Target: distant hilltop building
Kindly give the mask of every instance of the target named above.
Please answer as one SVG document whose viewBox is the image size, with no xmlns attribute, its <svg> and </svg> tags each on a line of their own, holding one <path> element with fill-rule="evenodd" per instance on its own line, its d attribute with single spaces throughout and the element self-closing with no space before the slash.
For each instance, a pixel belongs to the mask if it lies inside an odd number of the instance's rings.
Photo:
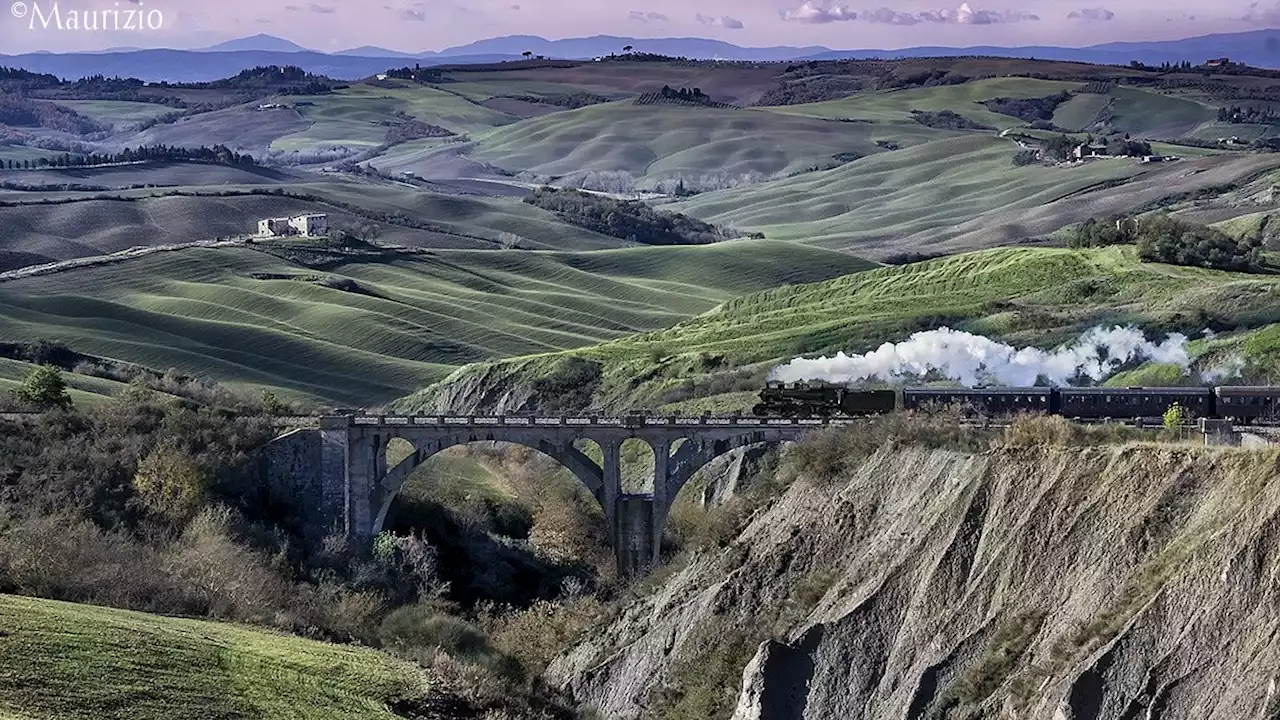
<svg viewBox="0 0 1280 720">
<path fill-rule="evenodd" d="M 1225 57 L 1208 60 L 1205 64 L 1205 66 L 1210 68 L 1221 67 L 1226 67 L 1231 64 L 1229 58 Z"/>
<path fill-rule="evenodd" d="M 1082 143 L 1073 149 L 1073 155 L 1077 160 L 1081 160 L 1091 157 L 1104 157 L 1108 155 L 1107 146 L 1103 144 Z"/>
<path fill-rule="evenodd" d="M 289 218 L 274 218 L 259 220 L 259 235 L 267 237 L 278 237 L 296 235 L 307 237 L 317 237 L 327 235 L 329 230 L 326 214 L 309 214 L 296 216 Z"/>
</svg>

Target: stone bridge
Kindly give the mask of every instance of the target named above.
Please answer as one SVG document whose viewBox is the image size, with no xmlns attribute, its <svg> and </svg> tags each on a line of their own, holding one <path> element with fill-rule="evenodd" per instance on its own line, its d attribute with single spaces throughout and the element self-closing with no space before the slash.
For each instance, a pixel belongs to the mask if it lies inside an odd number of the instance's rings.
<svg viewBox="0 0 1280 720">
<path fill-rule="evenodd" d="M 272 443 L 272 475 L 305 499 L 311 528 L 328 533 L 339 532 L 364 543 L 381 531 L 391 504 L 414 469 L 441 450 L 464 443 L 493 441 L 520 444 L 547 454 L 571 471 L 602 505 L 621 574 L 643 573 L 657 561 L 668 512 L 678 492 L 701 467 L 722 454 L 753 444 L 794 440 L 818 427 L 856 422 L 837 418 L 675 417 L 632 416 L 615 417 L 342 416 L 321 418 L 319 428 L 295 430 Z M 620 451 L 624 440 L 640 438 L 654 450 L 653 491 L 643 494 L 623 494 Z M 391 467 L 386 449 L 393 439 L 405 440 L 414 447 L 412 454 Z M 581 440 L 596 442 L 604 462 L 598 463 L 574 445 Z"/>
</svg>

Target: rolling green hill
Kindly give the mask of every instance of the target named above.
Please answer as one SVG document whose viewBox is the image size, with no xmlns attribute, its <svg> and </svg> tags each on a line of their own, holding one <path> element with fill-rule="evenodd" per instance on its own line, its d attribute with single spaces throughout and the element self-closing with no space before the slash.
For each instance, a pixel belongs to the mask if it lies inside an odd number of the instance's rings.
<svg viewBox="0 0 1280 720">
<path fill-rule="evenodd" d="M 1060 106 L 1053 117 L 1054 124 L 1071 131 L 1113 132 L 1128 133 L 1140 137 L 1167 139 L 1193 135 L 1198 127 L 1215 119 L 1217 109 L 1193 100 L 1166 95 L 1137 88 L 1116 87 L 1104 94 L 1079 94 Z"/>
<path fill-rule="evenodd" d="M 185 243 L 256 234 L 259 219 L 315 212 L 328 213 L 332 229 L 378 224 L 385 242 L 420 247 L 495 249 L 507 238 L 528 249 L 587 250 L 626 247 L 627 241 L 579 228 L 559 219 L 556 215 L 514 199 L 425 192 L 417 188 L 388 182 L 368 183 L 332 176 L 327 179 L 277 185 L 265 190 L 261 186 L 239 185 L 97 192 L 44 193 L 42 198 L 64 198 L 75 202 L 43 203 L 25 193 L 0 197 L 15 204 L 2 209 L 6 221 L 0 225 L 0 272 L 27 265 L 106 254 L 131 248 Z M 216 176 L 221 169 L 212 169 L 206 174 Z M 41 171 L 53 177 L 57 171 Z M 157 178 L 168 171 L 156 170 Z"/>
<path fill-rule="evenodd" d="M 739 295 L 778 285 L 826 279 L 862 269 L 868 264 L 840 253 L 767 242 L 727 242 L 711 246 L 642 248 L 588 253 L 440 251 L 315 270 L 253 249 L 197 249 L 162 253 L 117 263 L 0 283 L 0 336 L 12 341 L 61 340 L 77 351 L 164 370 L 170 367 L 248 389 L 273 388 L 296 400 L 367 407 L 401 396 L 440 378 L 459 365 L 475 361 L 575 348 L 675 324 Z"/>
<path fill-rule="evenodd" d="M 1151 201 L 1189 191 L 1239 181 L 1280 165 L 1280 158 L 1265 155 L 1219 156 L 1152 165 L 1120 158 L 1095 161 L 1078 167 L 1012 166 L 1017 146 L 1010 140 L 987 135 L 972 135 L 865 158 L 839 168 L 734 190 L 708 193 L 674 204 L 670 208 L 710 222 L 729 223 L 743 230 L 764 232 L 768 237 L 849 250 L 868 257 L 881 258 L 904 252 L 953 253 L 1046 236 L 1067 225 L 1092 217 L 1131 211 Z"/>
<path fill-rule="evenodd" d="M 949 326 L 1015 343 L 1054 346 L 1099 323 L 1130 323 L 1197 334 L 1211 321 L 1252 328 L 1280 322 L 1280 278 L 1140 263 L 1130 246 L 1085 251 L 1058 249 L 998 249 L 871 271 L 809 285 L 780 288 L 742 297 L 674 327 L 578 350 L 571 354 L 603 362 L 603 382 L 595 397 L 600 406 L 660 407 L 699 396 L 716 395 L 730 409 L 746 408 L 768 369 L 801 354 L 867 351 L 887 342 L 903 340 L 915 331 Z M 483 377 L 484 386 L 528 387 L 527 379 L 547 373 L 560 356 L 548 355 L 462 369 L 446 382 L 396 403 L 405 410 L 429 409 L 454 386 L 468 386 Z"/>
<path fill-rule="evenodd" d="M 127 385 L 115 381 L 69 372 L 65 372 L 63 377 L 68 386 L 68 393 L 77 405 L 83 406 L 96 404 L 123 391 Z M 17 389 L 27 374 L 36 367 L 28 363 L 0 357 L 0 396 Z"/>
<path fill-rule="evenodd" d="M 0 595 L 0 717 L 28 720 L 60 720 L 214 718 L 225 720 L 260 718 L 306 718 L 310 720 L 402 717 L 389 709 L 392 702 L 420 700 L 432 694 L 431 680 L 415 667 L 372 650 L 339 646 L 214 622 L 170 618 L 83 605 Z"/>
<path fill-rule="evenodd" d="M 470 157 L 510 170 L 529 170 L 537 174 L 558 177 L 594 170 L 624 171 L 647 180 L 681 177 L 695 179 L 705 175 L 744 176 L 755 172 L 767 176 L 791 174 L 815 167 L 827 168 L 837 164 L 833 157 L 846 152 L 860 156 L 882 152 L 875 140 L 893 140 L 907 146 L 957 134 L 934 130 L 915 123 L 895 125 L 863 125 L 756 110 L 713 109 L 672 105 L 638 105 L 624 102 L 592 106 L 524 121 L 474 137 L 479 146 Z"/>
<path fill-rule="evenodd" d="M 126 101 L 98 100 L 82 100 L 78 101 L 66 101 L 59 103 L 81 114 L 107 125 L 114 126 L 126 125 L 130 123 L 136 123 L 180 111 L 167 106 L 149 103 Z"/>
<path fill-rule="evenodd" d="M 1027 99 L 1045 97 L 1064 91 L 1074 91 L 1081 87 L 1080 83 L 1053 81 L 1015 77 L 973 81 L 958 85 L 874 92 L 825 102 L 769 108 L 775 112 L 813 117 L 862 119 L 880 122 L 914 122 L 911 118 L 911 110 L 934 111 L 950 110 L 972 121 L 1001 130 L 1027 124 L 1018 118 L 994 112 L 982 105 L 983 101 L 1001 97 Z"/>
<path fill-rule="evenodd" d="M 405 87 L 387 88 L 359 84 L 322 96 L 287 96 L 276 101 L 296 105 L 297 110 L 310 125 L 306 129 L 277 138 L 271 145 L 273 150 L 299 150 L 327 146 L 371 147 L 383 143 L 388 129 L 387 122 L 393 120 L 397 112 L 404 113 L 426 123 L 442 127 L 459 134 L 470 133 L 514 122 L 517 118 L 480 105 L 458 94 L 439 89 L 405 83 Z"/>
</svg>

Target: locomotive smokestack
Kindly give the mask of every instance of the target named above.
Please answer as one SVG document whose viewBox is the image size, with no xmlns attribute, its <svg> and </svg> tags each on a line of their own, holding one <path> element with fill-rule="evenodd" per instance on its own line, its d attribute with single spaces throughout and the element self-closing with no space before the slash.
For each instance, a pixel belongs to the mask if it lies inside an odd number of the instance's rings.
<svg viewBox="0 0 1280 720">
<path fill-rule="evenodd" d="M 806 379 L 842 383 L 875 380 L 893 382 L 934 373 L 972 387 L 979 384 L 1030 386 L 1042 377 L 1055 385 L 1065 385 L 1074 379 L 1086 377 L 1096 382 L 1103 380 L 1127 364 L 1141 360 L 1178 365 L 1186 374 L 1190 366 L 1186 336 L 1174 332 L 1158 343 L 1147 340 L 1137 328 L 1117 326 L 1109 329 L 1097 326 L 1073 342 L 1049 351 L 1031 347 L 1018 348 L 978 335 L 946 328 L 916 333 L 901 343 L 887 343 L 866 354 L 849 356 L 843 353 L 815 359 L 798 358 L 773 370 L 768 379 L 791 383 Z"/>
</svg>

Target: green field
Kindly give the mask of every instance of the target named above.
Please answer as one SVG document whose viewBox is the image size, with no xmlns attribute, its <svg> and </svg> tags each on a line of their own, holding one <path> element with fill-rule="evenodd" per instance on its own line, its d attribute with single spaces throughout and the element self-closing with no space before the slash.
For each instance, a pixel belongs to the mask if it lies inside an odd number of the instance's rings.
<svg viewBox="0 0 1280 720">
<path fill-rule="evenodd" d="M 115 126 L 139 122 L 181 111 L 164 105 L 140 102 L 96 100 L 73 100 L 60 103 L 81 114 L 108 125 Z"/>
<path fill-rule="evenodd" d="M 874 143 L 885 138 L 908 146 L 957 134 L 934 130 L 915 123 L 892 126 L 843 123 L 758 110 L 715 109 L 666 105 L 637 106 L 627 101 L 593 106 L 531 119 L 475 137 L 479 145 L 470 157 L 511 170 L 529 170 L 539 174 L 557 177 L 593 170 L 625 171 L 638 178 L 683 177 L 693 179 L 706 175 L 743 176 L 754 172 L 766 176 L 796 173 L 815 167 L 834 166 L 833 156 L 842 153 L 868 155 L 884 151 Z"/>
<path fill-rule="evenodd" d="M 1236 123 L 1215 122 L 1206 123 L 1197 128 L 1191 135 L 1196 138 L 1213 141 L 1234 137 L 1246 142 L 1280 136 L 1280 124 Z"/>
<path fill-rule="evenodd" d="M 1016 146 L 1012 141 L 991 136 L 973 135 L 866 158 L 837 169 L 729 191 L 707 193 L 669 206 L 705 220 L 765 233 L 768 237 L 846 249 L 868 257 L 885 257 L 901 251 L 956 252 L 991 247 L 1027 238 L 1044 237 L 1065 226 L 1092 217 L 1125 212 L 1157 199 L 1197 188 L 1236 181 L 1280 164 L 1280 159 L 1263 156 L 1219 156 L 1149 166 L 1132 159 L 1105 159 L 1074 167 L 1012 166 Z"/>
<path fill-rule="evenodd" d="M 1280 322 L 1280 276 L 1238 274 L 1138 262 L 1131 246 L 1086 251 L 1059 249 L 998 249 L 866 272 L 810 285 L 781 288 L 742 297 L 675 327 L 587 348 L 574 353 L 605 362 L 605 383 L 597 399 L 603 404 L 657 406 L 665 392 L 706 374 L 700 355 L 721 356 L 727 367 L 749 367 L 760 363 L 759 372 L 801 354 L 869 351 L 882 343 L 903 340 L 915 331 L 949 326 L 1021 345 L 1052 346 L 1072 339 L 1093 325 L 1129 322 L 1179 328 L 1190 334 L 1198 334 L 1199 313 L 1207 312 L 1248 328 Z M 544 370 L 556 356 L 512 360 L 482 369 L 491 378 L 508 372 L 514 380 Z M 431 389 L 396 404 L 405 409 L 428 407 L 437 389 Z M 727 396 L 737 410 L 750 403 L 750 395 L 732 391 Z M 655 349 L 673 356 L 655 368 L 649 357 Z M 450 380 L 465 381 L 466 370 Z"/>
<path fill-rule="evenodd" d="M 57 154 L 51 151 L 31 147 L 15 145 L 0 144 L 0 160 L 7 161 L 12 160 L 19 162 L 26 160 L 36 161 L 43 157 L 52 157 Z"/>
<path fill-rule="evenodd" d="M 1080 94 L 1060 106 L 1052 119 L 1055 124 L 1070 131 L 1117 132 L 1148 138 L 1176 138 L 1194 134 L 1196 128 L 1216 118 L 1216 109 L 1193 100 L 1161 94 L 1137 88 L 1117 87 L 1105 94 Z"/>
<path fill-rule="evenodd" d="M 314 212 L 328 213 L 331 228 L 341 229 L 373 224 L 380 226 L 382 242 L 418 247 L 496 249 L 505 238 L 514 238 L 523 249 L 574 250 L 614 249 L 628 245 L 627 241 L 571 225 L 554 214 L 515 199 L 439 194 L 388 182 L 368 183 L 331 175 L 313 182 L 293 182 L 278 195 L 250 185 L 186 186 L 176 195 L 172 189 L 145 189 L 98 192 L 46 193 L 44 197 L 77 200 L 58 204 L 31 202 L 31 193 L 16 194 L 6 199 L 27 204 L 3 208 L 7 222 L 0 224 L 0 248 L 25 255 L 15 267 L 112 253 L 135 247 L 149 247 L 256 234 L 258 219 Z M 1 254 L 0 271 L 14 269 Z M 405 218 L 409 225 L 395 224 L 396 216 Z M 167 171 L 154 170 L 159 177 Z"/>
<path fill-rule="evenodd" d="M 96 404 L 123 391 L 127 386 L 120 382 L 69 372 L 62 374 L 68 386 L 69 395 L 77 405 L 84 406 Z M 28 373 L 36 368 L 28 363 L 0 357 L 0 396 L 16 390 Z"/>
<path fill-rule="evenodd" d="M 134 720 L 292 718 L 311 720 L 400 717 L 388 708 L 391 702 L 425 696 L 429 679 L 412 666 L 372 650 L 326 644 L 227 624 L 164 617 L 76 604 L 0 595 L 0 716 L 28 720 L 94 720 L 116 718 Z"/>
<path fill-rule="evenodd" d="M 383 88 L 359 84 L 329 95 L 315 96 L 286 96 L 275 101 L 293 104 L 309 102 L 296 108 L 311 125 L 305 130 L 278 138 L 271 145 L 273 150 L 302 150 L 326 146 L 372 147 L 384 142 L 388 128 L 384 123 L 393 119 L 396 112 L 406 113 L 421 121 L 442 127 L 457 133 L 470 133 L 514 122 L 516 118 L 482 106 L 459 95 L 430 87 Z"/>
<path fill-rule="evenodd" d="M 910 122 L 918 125 L 911 117 L 911 110 L 934 111 L 951 110 L 970 120 L 999 129 L 1012 128 L 1027 124 L 1018 118 L 994 112 L 981 105 L 983 101 L 1001 97 L 1026 99 L 1044 97 L 1064 91 L 1073 91 L 1082 86 L 1078 83 L 1041 80 L 1026 78 L 998 78 L 948 86 L 876 92 L 826 102 L 771 108 L 775 112 L 797 115 L 831 118 L 842 117 L 887 122 Z"/>
<path fill-rule="evenodd" d="M 735 296 L 785 284 L 826 279 L 865 268 L 866 263 L 842 254 L 772 242 L 736 242 L 700 247 L 657 247 L 586 253 L 443 251 L 374 263 L 354 263 L 320 272 L 251 249 L 201 249 L 158 254 L 123 262 L 0 283 L 0 336 L 12 340 L 60 339 L 78 351 L 161 369 L 171 368 L 253 390 L 270 387 L 299 400 L 369 407 L 408 393 L 468 362 L 574 348 L 669 326 L 709 310 Z M 345 289 L 324 286 L 320 281 L 343 278 L 356 284 Z"/>
</svg>

